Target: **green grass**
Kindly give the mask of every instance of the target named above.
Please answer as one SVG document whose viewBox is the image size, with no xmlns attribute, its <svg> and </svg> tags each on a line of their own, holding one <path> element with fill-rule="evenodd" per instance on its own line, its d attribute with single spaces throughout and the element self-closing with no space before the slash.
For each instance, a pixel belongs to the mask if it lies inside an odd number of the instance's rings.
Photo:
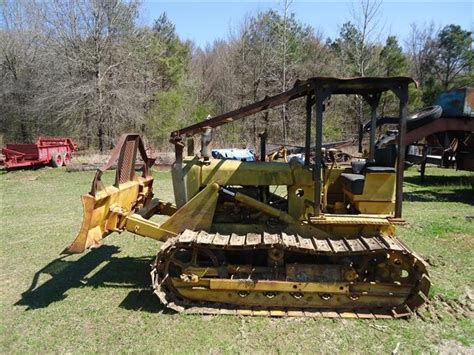
<svg viewBox="0 0 474 355">
<path fill-rule="evenodd" d="M 357 352 L 388 353 L 398 346 L 401 352 L 432 352 L 457 346 L 472 351 L 474 343 L 473 300 L 474 286 L 474 220 L 465 217 L 474 215 L 474 192 L 467 173 L 429 168 L 425 185 L 421 185 L 415 169 L 406 172 L 404 213 L 409 225 L 399 228 L 398 235 L 429 262 L 433 285 L 431 293 L 432 305 L 419 316 L 406 320 L 370 320 L 282 319 L 218 316 L 178 315 L 164 310 L 149 288 L 149 265 L 158 248 L 157 243 L 127 234 L 109 236 L 102 248 L 77 256 L 59 257 L 58 253 L 74 239 L 82 220 L 82 210 L 79 195 L 89 190 L 93 172 L 69 173 L 62 169 L 44 169 L 0 174 L 0 259 L 1 263 L 0 328 L 0 348 L 1 352 L 112 352 L 119 351 L 174 352 L 285 352 Z M 161 198 L 172 199 L 170 175 L 166 172 L 155 172 L 155 191 Z"/>
</svg>

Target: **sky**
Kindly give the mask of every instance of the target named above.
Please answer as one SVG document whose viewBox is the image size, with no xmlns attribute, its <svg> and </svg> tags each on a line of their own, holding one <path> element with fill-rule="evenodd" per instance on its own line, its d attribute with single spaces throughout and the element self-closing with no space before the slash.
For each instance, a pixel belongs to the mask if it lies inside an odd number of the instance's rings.
<svg viewBox="0 0 474 355">
<path fill-rule="evenodd" d="M 218 39 L 226 39 L 232 31 L 236 30 L 246 15 L 252 15 L 271 8 L 281 11 L 283 2 L 266 0 L 245 0 L 241 1 L 225 0 L 212 0 L 206 1 L 186 0 L 167 1 L 155 0 L 144 0 L 140 14 L 140 20 L 150 25 L 164 11 L 175 25 L 178 34 L 184 40 L 192 40 L 202 48 Z M 388 35 L 398 35 L 401 45 L 408 36 L 410 29 L 410 24 L 415 23 L 421 25 L 433 22 L 437 26 L 443 27 L 448 24 L 456 24 L 467 30 L 474 31 L 474 0 L 468 1 L 434 1 L 384 0 L 380 8 L 378 22 L 378 34 L 383 42 Z M 324 39 L 337 37 L 342 24 L 352 19 L 351 14 L 358 3 L 347 1 L 293 0 L 290 9 L 300 21 L 313 27 Z"/>
</svg>

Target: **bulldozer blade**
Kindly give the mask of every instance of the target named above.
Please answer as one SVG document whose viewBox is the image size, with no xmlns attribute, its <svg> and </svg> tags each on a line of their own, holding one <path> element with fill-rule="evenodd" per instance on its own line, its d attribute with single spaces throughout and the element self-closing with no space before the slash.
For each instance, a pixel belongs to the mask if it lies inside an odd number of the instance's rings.
<svg viewBox="0 0 474 355">
<path fill-rule="evenodd" d="M 93 245 L 98 246 L 100 245 L 100 240 L 104 237 L 100 229 L 95 228 L 91 228 L 91 220 L 92 220 L 95 202 L 93 196 L 87 194 L 81 196 L 83 207 L 84 216 L 80 232 L 78 234 L 73 243 L 62 251 L 61 254 L 69 254 L 82 253 L 88 248 L 92 247 Z"/>
<path fill-rule="evenodd" d="M 117 188 L 110 186 L 99 192 L 94 196 L 87 194 L 81 196 L 84 214 L 83 221 L 80 231 L 73 243 L 61 253 L 66 254 L 83 253 L 86 249 L 98 247 L 102 244 L 101 240 L 114 231 L 120 232 L 124 229 L 120 224 L 119 217 L 135 210 L 141 205 L 142 197 L 151 193 L 151 187 L 153 180 L 150 176 L 148 179 L 139 177 L 140 181 L 132 181 L 122 184 Z"/>
<path fill-rule="evenodd" d="M 81 253 L 90 248 L 99 247 L 104 237 L 115 231 L 119 232 L 123 231 L 123 216 L 136 212 L 150 203 L 153 195 L 152 189 L 153 179 L 149 172 L 149 167 L 154 161 L 148 158 L 142 141 L 139 135 L 133 134 L 127 134 L 122 136 L 114 149 L 108 162 L 97 170 L 90 193 L 82 195 L 83 213 L 83 220 L 81 228 L 77 236 L 71 245 L 63 250 L 61 254 L 70 254 Z M 104 187 L 101 181 L 102 174 L 111 167 L 117 162 L 115 181 L 113 186 Z M 140 152 L 143 163 L 143 176 L 137 176 L 135 172 L 135 165 L 138 150 Z"/>
</svg>

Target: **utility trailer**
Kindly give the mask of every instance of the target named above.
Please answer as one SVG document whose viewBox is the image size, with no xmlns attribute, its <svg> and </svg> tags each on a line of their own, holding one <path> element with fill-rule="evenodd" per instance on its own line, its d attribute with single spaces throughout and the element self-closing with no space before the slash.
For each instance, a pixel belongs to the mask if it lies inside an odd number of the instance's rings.
<svg viewBox="0 0 474 355">
<path fill-rule="evenodd" d="M 474 87 L 465 87 L 442 92 L 438 97 L 434 106 L 424 108 L 408 116 L 407 121 L 406 144 L 408 145 L 406 159 L 408 163 L 420 163 L 421 178 L 423 182 L 425 169 L 427 163 L 448 167 L 455 165 L 457 170 L 474 171 Z M 376 154 L 386 154 L 391 152 L 391 158 L 395 159 L 398 130 L 389 130 L 376 142 Z M 390 124 L 397 124 L 398 117 L 381 116 L 376 119 L 375 128 Z M 359 152 L 362 152 L 362 141 L 365 133 L 371 132 L 372 122 L 369 121 L 359 127 Z M 416 150 L 421 150 L 421 154 L 417 153 Z M 436 156 L 433 151 L 437 151 Z"/>
<path fill-rule="evenodd" d="M 77 145 L 71 138 L 57 137 L 39 137 L 34 144 L 7 144 L 6 147 L 2 148 L 2 152 L 5 157 L 3 161 L 6 170 L 12 170 L 18 168 L 47 165 L 51 164 L 54 167 L 58 167 L 69 164 L 72 158 L 73 152 L 77 151 Z"/>
</svg>

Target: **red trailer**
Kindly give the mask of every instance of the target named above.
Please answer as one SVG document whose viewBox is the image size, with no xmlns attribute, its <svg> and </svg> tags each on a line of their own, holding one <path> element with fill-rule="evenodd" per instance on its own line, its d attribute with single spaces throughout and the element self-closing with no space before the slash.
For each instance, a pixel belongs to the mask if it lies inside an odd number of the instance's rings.
<svg viewBox="0 0 474 355">
<path fill-rule="evenodd" d="M 54 167 L 58 167 L 69 164 L 71 160 L 73 152 L 78 148 L 71 138 L 55 137 L 39 137 L 35 144 L 8 144 L 1 150 L 5 157 L 3 163 L 7 170 L 23 167 L 46 165 L 50 164 Z"/>
</svg>

